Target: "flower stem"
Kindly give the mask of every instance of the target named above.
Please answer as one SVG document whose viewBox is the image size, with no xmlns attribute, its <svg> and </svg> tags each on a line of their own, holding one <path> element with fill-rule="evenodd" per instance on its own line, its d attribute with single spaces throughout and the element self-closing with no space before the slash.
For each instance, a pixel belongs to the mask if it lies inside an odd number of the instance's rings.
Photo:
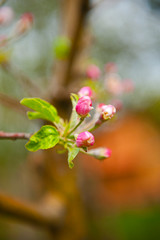
<svg viewBox="0 0 160 240">
<path fill-rule="evenodd" d="M 100 124 L 98 124 L 96 125 L 87 131 L 89 131 L 89 132 L 93 131 L 99 127 L 100 126 L 102 125 Z"/>
<path fill-rule="evenodd" d="M 81 118 L 79 122 L 69 133 L 67 137 L 69 137 L 71 134 L 72 133 L 79 127 L 84 120 L 84 118 Z"/>
</svg>

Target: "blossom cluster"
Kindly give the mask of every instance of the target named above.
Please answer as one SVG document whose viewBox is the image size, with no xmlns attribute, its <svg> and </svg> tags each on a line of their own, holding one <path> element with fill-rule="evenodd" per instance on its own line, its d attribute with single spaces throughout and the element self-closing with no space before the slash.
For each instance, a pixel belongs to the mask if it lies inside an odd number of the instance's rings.
<svg viewBox="0 0 160 240">
<path fill-rule="evenodd" d="M 106 121 L 111 119 L 115 114 L 116 112 L 116 108 L 112 105 L 105 105 L 103 102 L 96 107 L 96 116 L 98 113 L 98 120 L 95 121 L 94 126 L 90 131 L 87 131 L 81 132 L 77 135 L 75 134 L 76 143 L 77 147 L 86 149 L 87 148 L 94 145 L 95 141 L 94 135 L 90 132 L 92 131 Z M 81 88 L 78 93 L 79 97 L 79 98 L 75 107 L 76 112 L 80 118 L 80 119 L 84 120 L 87 116 L 91 116 L 89 114 L 92 109 L 93 109 L 92 104 L 92 102 L 93 92 L 91 88 L 87 86 Z M 92 155 L 98 159 L 104 159 L 111 156 L 111 150 L 107 148 L 97 148 L 99 149 L 91 150 L 88 155 Z"/>
<path fill-rule="evenodd" d="M 19 19 L 16 21 L 11 30 L 9 30 L 9 33 L 1 34 L 0 37 L 0 64 L 3 65 L 7 64 L 9 61 L 10 57 L 10 53 L 11 51 L 6 50 L 11 42 L 16 40 L 22 36 L 26 33 L 32 28 L 33 24 L 33 19 L 34 19 L 32 14 L 28 12 L 21 15 Z M 10 24 L 14 19 L 14 12 L 12 8 L 8 6 L 3 6 L 1 7 L 0 8 L 0 27 L 4 27 Z"/>
<path fill-rule="evenodd" d="M 99 79 L 102 75 L 98 67 L 92 65 L 86 72 L 88 79 L 88 85 L 83 86 L 78 92 L 78 94 L 71 94 L 71 100 L 73 106 L 71 116 L 69 121 L 64 120 L 59 116 L 55 107 L 43 100 L 39 98 L 24 98 L 20 103 L 30 108 L 36 112 L 28 112 L 29 119 L 41 118 L 46 120 L 52 122 L 53 126 L 49 125 L 42 126 L 40 130 L 31 136 L 29 141 L 26 145 L 26 148 L 30 151 L 36 151 L 40 149 L 47 149 L 53 147 L 57 144 L 62 145 L 64 149 L 68 151 L 68 161 L 70 168 L 74 167 L 73 160 L 80 151 L 96 158 L 96 159 L 103 160 L 111 156 L 111 150 L 106 147 L 101 147 L 93 149 L 87 149 L 93 146 L 95 142 L 95 138 L 92 132 L 106 122 L 111 120 L 115 116 L 116 112 L 120 109 L 121 103 L 119 99 L 110 99 L 112 104 L 105 104 L 106 100 L 102 101 L 99 101 L 99 96 L 103 95 L 102 91 L 99 87 L 102 83 Z M 114 85 L 116 76 L 118 80 L 119 75 L 116 73 L 117 69 L 116 64 L 110 63 L 105 66 L 106 72 L 104 79 L 110 82 L 112 78 L 113 83 L 110 85 L 107 81 L 106 87 L 110 89 L 107 92 L 106 88 L 102 85 L 105 97 L 112 89 L 112 95 L 116 95 L 123 86 L 123 89 L 131 90 L 131 85 L 125 85 L 126 81 L 116 80 L 120 83 Z M 116 88 L 109 88 L 111 85 Z M 107 98 L 107 103 L 109 100 Z M 96 93 L 95 91 L 98 89 Z M 114 90 L 119 89 L 116 91 Z"/>
<path fill-rule="evenodd" d="M 104 71 L 101 71 L 99 67 L 96 65 L 92 64 L 87 67 L 86 72 L 86 78 L 85 85 L 89 86 L 84 88 L 84 89 L 86 93 L 86 96 L 89 90 L 90 92 L 90 96 L 89 94 L 90 97 L 92 92 L 92 96 L 98 100 L 103 99 L 105 102 L 105 99 L 110 99 L 111 104 L 113 104 L 118 112 L 121 108 L 122 108 L 123 104 L 121 97 L 124 94 L 133 92 L 134 88 L 134 85 L 132 80 L 128 79 L 121 79 L 120 75 L 118 73 L 118 69 L 116 64 L 112 62 L 108 63 L 104 66 Z M 91 87 L 90 91 L 88 87 Z M 80 95 L 81 93 L 82 89 L 81 91 L 80 89 Z"/>
</svg>

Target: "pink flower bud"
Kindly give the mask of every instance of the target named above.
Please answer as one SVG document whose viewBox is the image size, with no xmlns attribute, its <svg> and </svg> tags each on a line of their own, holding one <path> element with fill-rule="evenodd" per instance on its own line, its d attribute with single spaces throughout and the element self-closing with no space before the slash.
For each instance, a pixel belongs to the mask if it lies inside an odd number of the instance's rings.
<svg viewBox="0 0 160 240">
<path fill-rule="evenodd" d="M 92 156 L 96 158 L 96 159 L 103 160 L 110 157 L 112 152 L 109 148 L 98 148 L 90 150 L 87 152 L 87 153 Z"/>
<path fill-rule="evenodd" d="M 97 108 L 97 111 L 100 112 L 100 116 L 98 122 L 97 120 L 96 125 L 99 124 L 100 124 L 104 121 L 108 120 L 112 118 L 116 112 L 116 108 L 112 105 L 109 105 L 99 104 Z"/>
<path fill-rule="evenodd" d="M 84 132 L 83 132 L 79 134 L 78 135 L 76 139 L 76 143 L 77 147 L 89 147 L 93 145 L 95 141 L 94 138 L 94 137 L 90 132 L 86 131 Z"/>
<path fill-rule="evenodd" d="M 1 7 L 0 10 L 0 24 L 8 24 L 13 18 L 13 14 L 14 16 L 13 11 L 10 7 L 6 6 L 3 6 L 5 7 Z"/>
<path fill-rule="evenodd" d="M 113 73 L 117 72 L 117 67 L 115 63 L 111 62 L 109 63 L 108 63 L 105 65 L 105 69 L 107 73 Z"/>
<path fill-rule="evenodd" d="M 24 13 L 21 17 L 17 24 L 15 31 L 16 35 L 20 35 L 23 34 L 30 29 L 33 23 L 33 15 L 30 13 Z"/>
<path fill-rule="evenodd" d="M 86 86 L 86 87 L 81 88 L 78 93 L 78 94 L 81 98 L 83 96 L 87 96 L 92 97 L 93 94 L 91 88 Z"/>
<path fill-rule="evenodd" d="M 116 112 L 116 108 L 112 105 L 104 105 L 103 107 L 102 105 L 101 119 L 103 120 L 107 120 L 112 118 Z"/>
<path fill-rule="evenodd" d="M 92 108 L 92 102 L 89 96 L 84 96 L 80 98 L 79 99 L 75 108 L 77 113 L 82 117 L 86 117 L 88 113 L 89 113 Z"/>
<path fill-rule="evenodd" d="M 100 69 L 95 65 L 90 65 L 87 70 L 86 73 L 87 77 L 93 80 L 95 80 L 99 78 L 100 76 Z"/>
</svg>

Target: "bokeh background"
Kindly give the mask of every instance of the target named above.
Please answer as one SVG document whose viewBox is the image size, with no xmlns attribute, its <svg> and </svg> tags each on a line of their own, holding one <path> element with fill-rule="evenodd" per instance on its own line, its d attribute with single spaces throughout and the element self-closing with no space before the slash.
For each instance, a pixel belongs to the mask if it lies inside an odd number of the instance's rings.
<svg viewBox="0 0 160 240">
<path fill-rule="evenodd" d="M 88 18 L 88 30 L 93 34 L 89 50 L 88 57 L 98 64 L 102 69 L 107 62 L 116 62 L 120 77 L 133 80 L 135 88 L 134 92 L 123 96 L 124 107 L 116 121 L 102 130 L 96 131 L 96 146 L 106 146 L 112 149 L 112 157 L 104 162 L 99 162 L 93 159 L 87 159 L 80 155 L 76 162 L 80 189 L 85 208 L 87 233 L 86 239 L 130 240 L 135 239 L 160 239 L 160 107 L 160 0 L 104 0 L 90 11 Z M 35 18 L 34 27 L 29 33 L 11 46 L 11 62 L 37 83 L 41 89 L 45 90 L 49 83 L 55 56 L 53 52 L 53 43 L 60 31 L 60 5 L 58 0 L 36 0 L 32 1 L 8 0 L 5 5 L 11 6 L 15 13 L 14 20 L 10 26 L 0 29 L 1 34 L 8 33 L 23 12 L 32 12 Z M 34 184 L 30 178 L 31 164 L 28 160 L 28 154 L 23 141 L 1 141 L 0 148 L 0 190 L 20 198 L 31 199 L 30 189 Z M 14 132 L 32 132 L 38 129 L 37 123 L 29 120 L 15 111 L 0 104 L 0 130 Z M 12 222 L 7 219 L 0 217 L 0 239 L 48 239 L 46 233 L 41 230 Z M 0 91 L 18 99 L 28 96 L 26 90 L 20 86 L 14 77 L 0 69 Z"/>
</svg>

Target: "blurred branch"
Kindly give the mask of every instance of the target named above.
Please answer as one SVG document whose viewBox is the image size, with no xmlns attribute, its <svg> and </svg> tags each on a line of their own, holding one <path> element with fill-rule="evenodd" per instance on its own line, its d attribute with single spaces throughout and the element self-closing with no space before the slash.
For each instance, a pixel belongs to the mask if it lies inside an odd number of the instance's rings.
<svg viewBox="0 0 160 240">
<path fill-rule="evenodd" d="M 34 95 L 41 96 L 43 95 L 41 90 L 37 84 L 33 83 L 33 81 L 27 76 L 23 74 L 21 70 L 16 67 L 17 66 L 6 65 L 3 69 L 5 70 L 15 78 L 24 89 L 30 96 L 34 96 L 34 97 L 36 96 Z"/>
<path fill-rule="evenodd" d="M 50 214 L 46 211 L 47 212 L 42 211 L 42 208 L 38 208 L 32 204 L 20 201 L 12 198 L 8 196 L 4 195 L 0 193 L 0 214 L 13 219 L 14 220 L 18 220 L 18 221 L 37 226 L 47 228 L 51 230 L 53 230 L 58 229 L 58 228 L 61 224 L 62 218 L 61 220 L 62 216 L 60 213 L 56 215 L 57 214 Z M 55 207 L 53 206 L 52 206 L 53 208 Z"/>
<path fill-rule="evenodd" d="M 64 80 L 64 85 L 68 84 L 68 83 L 70 80 L 72 68 L 73 63 L 75 59 L 76 54 L 78 49 L 78 42 L 79 42 L 82 29 L 83 25 L 85 21 L 89 6 L 89 1 L 87 0 L 84 1 L 84 0 L 80 2 L 82 3 L 81 4 L 79 10 L 79 18 L 77 22 L 77 25 L 75 29 L 71 38 L 72 44 L 68 61 L 68 66 L 66 72 L 66 74 Z M 73 24 L 75 24 L 74 22 Z"/>
<path fill-rule="evenodd" d="M 29 139 L 31 135 L 32 134 L 26 133 L 11 133 L 0 131 L 0 139 L 8 139 L 12 140 L 23 139 Z"/>
<path fill-rule="evenodd" d="M 57 61 L 51 89 L 52 89 L 52 93 L 51 94 L 52 98 L 62 98 L 64 93 L 66 92 L 66 88 L 69 83 L 73 80 L 73 69 L 75 65 L 76 61 L 81 49 L 80 48 L 80 44 L 82 37 L 82 32 L 89 8 L 89 0 L 65 0 L 67 1 L 63 1 L 63 5 L 62 18 L 63 27 L 62 34 L 70 39 L 71 43 L 70 53 L 68 57 L 69 58 L 64 61 Z M 57 83 L 54 83 L 56 79 Z"/>
<path fill-rule="evenodd" d="M 0 103 L 8 107 L 12 108 L 17 111 L 19 111 L 26 114 L 25 107 L 21 106 L 19 102 L 20 101 L 7 95 L 2 93 L 0 93 Z"/>
<path fill-rule="evenodd" d="M 1 6 L 7 1 L 5 0 L 1 0 L 0 2 L 0 6 Z"/>
</svg>

